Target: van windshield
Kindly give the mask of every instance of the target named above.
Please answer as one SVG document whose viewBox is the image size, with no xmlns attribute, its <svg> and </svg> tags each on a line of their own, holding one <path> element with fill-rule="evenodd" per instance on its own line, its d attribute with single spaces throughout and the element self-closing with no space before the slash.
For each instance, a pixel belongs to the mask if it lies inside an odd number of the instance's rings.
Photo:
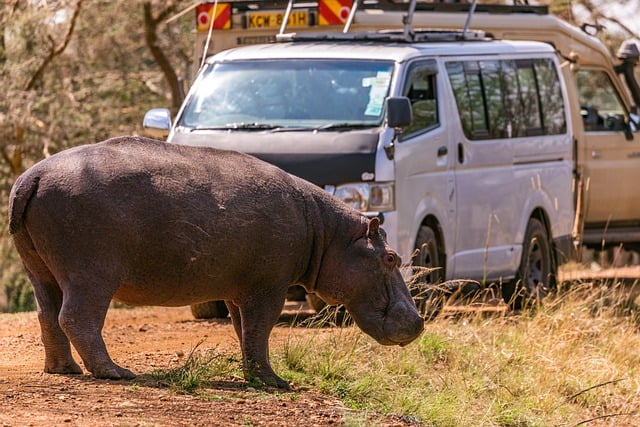
<svg viewBox="0 0 640 427">
<path fill-rule="evenodd" d="M 258 60 L 217 63 L 208 65 L 196 82 L 177 126 L 195 129 L 295 129 L 340 130 L 351 127 L 367 127 L 378 126 L 382 121 L 384 102 L 389 92 L 393 62 L 384 61 L 328 60 Z"/>
</svg>

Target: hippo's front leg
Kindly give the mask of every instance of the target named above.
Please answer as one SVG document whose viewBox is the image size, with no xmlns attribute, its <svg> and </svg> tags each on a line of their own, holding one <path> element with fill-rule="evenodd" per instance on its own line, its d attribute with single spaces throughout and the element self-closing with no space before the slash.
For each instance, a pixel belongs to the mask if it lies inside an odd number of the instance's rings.
<svg viewBox="0 0 640 427">
<path fill-rule="evenodd" d="M 262 296 L 256 295 L 244 301 L 240 306 L 227 303 L 233 324 L 239 339 L 243 358 L 243 371 L 248 382 L 257 377 L 264 384 L 289 390 L 289 384 L 274 372 L 269 361 L 269 336 L 282 311 L 286 295 L 286 286 L 280 296 L 270 295 L 268 300 Z"/>
</svg>

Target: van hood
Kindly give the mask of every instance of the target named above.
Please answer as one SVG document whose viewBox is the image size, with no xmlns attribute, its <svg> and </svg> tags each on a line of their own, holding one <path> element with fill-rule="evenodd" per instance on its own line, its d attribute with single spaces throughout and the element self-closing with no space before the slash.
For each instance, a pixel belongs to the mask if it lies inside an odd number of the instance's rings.
<svg viewBox="0 0 640 427">
<path fill-rule="evenodd" d="M 183 131 L 174 133 L 170 142 L 184 145 L 205 146 L 248 153 L 273 164 L 294 175 L 298 176 L 320 186 L 341 184 L 351 182 L 369 181 L 374 180 L 376 151 L 380 133 L 380 128 L 361 130 L 352 130 L 340 132 L 330 131 L 288 131 L 282 132 L 233 130 L 229 131 Z"/>
</svg>

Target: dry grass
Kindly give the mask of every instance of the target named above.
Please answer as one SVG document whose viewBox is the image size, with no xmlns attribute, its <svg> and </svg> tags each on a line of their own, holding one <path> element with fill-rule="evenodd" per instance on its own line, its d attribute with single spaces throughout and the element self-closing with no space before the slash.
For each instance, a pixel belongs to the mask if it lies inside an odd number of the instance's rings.
<svg viewBox="0 0 640 427">
<path fill-rule="evenodd" d="M 380 346 L 343 318 L 330 311 L 327 318 L 308 321 L 308 328 L 315 328 L 330 322 L 344 325 L 327 329 L 321 334 L 293 334 L 282 348 L 272 348 L 271 358 L 275 369 L 296 387 L 311 388 L 338 398 L 353 411 L 346 411 L 345 425 L 367 425 L 371 412 L 399 415 L 407 424 L 438 426 L 640 426 L 640 285 L 616 279 L 606 279 L 599 283 L 575 282 L 565 283 L 542 304 L 517 314 L 508 310 L 489 294 L 480 294 L 475 301 L 443 301 L 444 308 L 437 317 L 427 322 L 425 332 L 415 342 L 404 348 Z M 215 351 L 201 354 L 194 349 L 185 366 L 160 374 L 156 379 L 182 391 L 200 393 L 209 386 L 214 378 L 239 368 L 238 360 Z"/>
<path fill-rule="evenodd" d="M 407 420 L 438 426 L 550 426 L 554 425 L 627 426 L 640 425 L 640 311 L 636 299 L 639 290 L 636 285 L 609 280 L 604 283 L 566 283 L 542 305 L 521 313 L 515 313 L 497 308 L 457 311 L 450 308 L 426 325 L 425 333 L 414 343 L 405 348 L 382 347 L 354 328 L 334 329 L 332 334 L 300 339 L 292 338 L 283 349 L 275 349 L 276 369 L 298 384 L 309 384 L 337 397 L 353 408 L 405 415 Z M 474 306 L 482 308 L 481 301 Z"/>
</svg>

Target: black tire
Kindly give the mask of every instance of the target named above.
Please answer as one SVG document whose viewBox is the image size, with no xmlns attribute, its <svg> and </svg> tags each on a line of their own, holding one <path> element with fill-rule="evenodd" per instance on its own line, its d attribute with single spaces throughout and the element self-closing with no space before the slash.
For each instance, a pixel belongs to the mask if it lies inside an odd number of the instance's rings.
<svg viewBox="0 0 640 427">
<path fill-rule="evenodd" d="M 412 259 L 412 264 L 414 267 L 414 274 L 420 275 L 415 279 L 420 283 L 438 284 L 444 280 L 444 256 L 441 252 L 439 243 L 435 232 L 430 226 L 422 225 L 419 230 L 416 239 L 414 255 Z M 420 272 L 425 268 L 430 270 L 430 272 Z"/>
<path fill-rule="evenodd" d="M 306 290 L 301 286 L 299 285 L 289 286 L 287 293 L 287 300 L 292 301 L 305 301 L 306 297 Z"/>
<path fill-rule="evenodd" d="M 435 231 L 430 226 L 422 225 L 419 230 L 416 239 L 414 254 L 412 258 L 413 274 L 409 287 L 419 312 L 426 318 L 431 319 L 439 313 L 442 301 L 437 298 L 432 290 L 433 286 L 443 282 L 445 278 L 445 274 L 444 255 L 441 250 Z"/>
<path fill-rule="evenodd" d="M 546 229 L 542 222 L 535 218 L 530 218 L 525 232 L 521 262 L 515 279 L 511 282 L 503 285 L 503 300 L 513 308 L 518 309 L 531 303 L 540 302 L 555 286 L 556 268 L 553 256 L 553 249 Z"/>
<path fill-rule="evenodd" d="M 196 319 L 226 318 L 229 314 L 228 309 L 224 301 L 208 301 L 208 302 L 193 304 L 190 306 L 192 314 Z"/>
</svg>

